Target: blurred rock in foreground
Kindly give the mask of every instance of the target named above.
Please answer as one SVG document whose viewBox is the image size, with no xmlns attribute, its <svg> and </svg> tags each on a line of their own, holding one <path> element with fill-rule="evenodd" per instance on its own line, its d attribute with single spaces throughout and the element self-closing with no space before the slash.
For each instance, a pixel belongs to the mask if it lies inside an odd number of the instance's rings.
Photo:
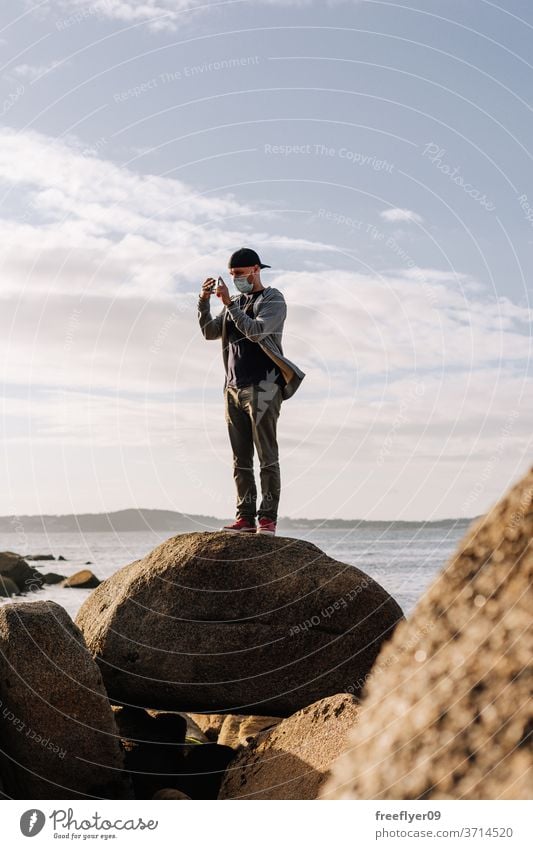
<svg viewBox="0 0 533 849">
<path fill-rule="evenodd" d="M 339 758 L 321 796 L 328 799 L 524 799 L 533 798 L 531 735 L 533 718 L 531 657 L 533 650 L 531 581 L 533 577 L 533 467 L 486 515 L 473 524 L 446 568 L 418 605 L 412 617 L 398 627 L 391 642 L 383 648 L 368 683 L 368 693 L 363 701 L 360 722 L 350 735 L 350 751 Z"/>
</svg>

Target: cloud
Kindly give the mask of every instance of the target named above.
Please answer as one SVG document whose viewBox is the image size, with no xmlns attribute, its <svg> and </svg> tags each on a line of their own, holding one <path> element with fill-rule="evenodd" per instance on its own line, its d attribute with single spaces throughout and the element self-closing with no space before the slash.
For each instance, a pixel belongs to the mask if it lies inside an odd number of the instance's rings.
<svg viewBox="0 0 533 849">
<path fill-rule="evenodd" d="M 237 200 L 233 194 L 202 194 L 180 180 L 150 175 L 141 175 L 97 156 L 77 139 L 58 141 L 34 132 L 18 132 L 0 128 L 0 184 L 4 190 L 2 208 L 3 238 L 0 247 L 3 274 L 0 280 L 0 299 L 12 292 L 46 290 L 47 294 L 90 291 L 93 296 L 112 293 L 115 298 L 167 294 L 194 281 L 195 286 L 216 268 L 224 271 L 230 251 L 245 241 L 260 249 L 269 235 L 253 232 L 249 223 L 257 209 Z M 280 236 L 276 244 L 317 253 L 330 247 L 321 243 Z"/>
<path fill-rule="evenodd" d="M 128 24 L 146 24 L 153 31 L 174 30 L 180 25 L 191 22 L 191 15 L 206 13 L 212 8 L 216 10 L 218 3 L 207 0 L 137 0 L 47 0 L 39 4 L 35 11 L 40 16 L 53 13 L 56 17 L 56 28 L 60 31 L 66 31 L 73 25 L 91 20 L 114 20 Z M 33 0 L 25 0 L 28 6 L 33 9 Z"/>
<path fill-rule="evenodd" d="M 407 222 L 422 223 L 423 219 L 420 215 L 410 210 L 401 208 L 392 208 L 394 209 L 385 210 L 380 213 L 380 217 L 389 222 Z"/>
<path fill-rule="evenodd" d="M 46 0 L 38 5 L 38 13 L 42 15 L 45 10 L 55 12 L 63 16 L 56 21 L 56 25 L 59 30 L 68 29 L 71 25 L 91 18 L 115 20 L 130 24 L 145 23 L 152 31 L 173 30 L 191 21 L 191 17 L 219 11 L 221 4 L 216 0 L 211 1 L 207 0 L 142 0 L 138 2 L 131 0 Z M 316 0 L 254 0 L 254 6 L 260 2 L 266 5 L 304 7 L 312 4 Z M 327 5 L 334 6 L 343 3 L 359 4 L 362 0 L 328 0 Z M 26 0 L 27 4 L 34 0 Z"/>
<path fill-rule="evenodd" d="M 478 416 L 487 404 L 487 387 L 492 387 L 497 398 L 520 380 L 531 385 L 531 377 L 523 372 L 529 355 L 528 327 L 533 313 L 503 298 L 495 300 L 465 294 L 450 275 L 448 284 L 428 278 L 428 290 L 401 274 L 386 279 L 336 270 L 329 277 L 337 282 L 324 291 L 324 275 L 301 271 L 275 276 L 272 283 L 284 292 L 289 308 L 283 343 L 286 354 L 308 374 L 299 393 L 299 402 L 309 404 L 309 421 L 334 431 L 338 420 L 335 408 L 361 424 L 385 398 L 394 399 L 397 388 L 411 381 L 431 383 L 435 397 L 434 424 L 457 416 L 465 422 L 473 404 Z M 22 299 L 14 291 L 3 300 L 0 315 L 0 359 L 5 387 L 33 386 L 31 404 L 39 406 L 40 393 L 75 389 L 90 394 L 121 398 L 163 399 L 169 407 L 177 401 L 194 405 L 217 402 L 224 379 L 220 341 L 206 343 L 199 331 L 196 309 L 196 285 L 181 293 L 145 291 L 124 299 L 115 296 L 111 275 L 107 280 L 108 294 L 91 292 L 90 279 L 85 287 L 78 281 L 78 294 L 69 291 L 66 275 L 64 291 L 33 290 Z M 463 404 L 450 408 L 449 395 L 460 385 L 467 392 Z M 384 414 L 391 423 L 396 409 L 385 404 Z M 438 397 L 439 387 L 448 386 L 444 398 Z M 218 302 L 212 303 L 213 315 L 221 309 Z"/>
<path fill-rule="evenodd" d="M 62 60 L 55 60 L 45 65 L 18 64 L 13 70 L 12 73 L 18 77 L 34 81 L 47 74 L 58 67 L 68 65 L 68 63 Z"/>
<path fill-rule="evenodd" d="M 187 219 L 194 221 L 206 215 L 223 217 L 237 212 L 240 206 L 230 195 L 219 199 L 201 196 L 181 181 L 153 176 L 141 176 L 126 168 L 117 167 L 114 163 L 91 156 L 82 143 L 71 137 L 70 145 L 35 132 L 18 132 L 7 128 L 0 130 L 0 180 L 24 190 L 29 187 L 34 193 L 35 209 L 59 218 L 65 212 L 92 220 L 94 224 L 109 224 L 107 219 L 102 220 L 103 211 L 113 207 L 130 207 L 134 218 L 140 224 L 141 218 L 159 221 L 169 220 L 187 208 Z M 118 230 L 129 230 L 134 222 L 114 219 Z"/>
<path fill-rule="evenodd" d="M 223 272 L 232 246 L 248 242 L 266 255 L 269 243 L 295 257 L 296 270 L 269 273 L 269 281 L 286 293 L 289 315 L 286 331 L 291 354 L 313 370 L 313 380 L 307 381 L 308 391 L 315 396 L 326 390 L 331 397 L 349 395 L 360 376 L 380 384 L 405 372 L 460 370 L 471 374 L 480 370 L 512 371 L 528 358 L 531 311 L 505 297 L 491 298 L 480 282 L 461 272 L 427 268 L 390 269 L 377 274 L 364 274 L 335 268 L 335 246 L 248 229 L 252 210 L 229 194 L 203 196 L 186 183 L 173 179 L 141 174 L 85 153 L 82 143 L 72 138 L 68 144 L 35 133 L 0 130 L 0 181 L 5 189 L 0 254 L 3 270 L 0 280 L 0 340 L 9 370 L 9 382 L 25 383 L 36 380 L 48 385 L 96 386 L 116 391 L 172 391 L 175 359 L 184 346 L 188 351 L 180 377 L 188 388 L 201 379 L 207 352 L 197 334 L 195 300 L 201 281 L 218 267 Z M 66 358 L 64 347 L 76 310 L 80 310 L 73 344 Z M 205 386 L 216 392 L 218 378 L 213 373 Z M 12 311 L 17 303 L 15 334 L 10 333 Z M 170 315 L 174 318 L 171 332 L 163 330 Z M 313 268 L 314 255 L 328 268 Z M 39 369 L 34 372 L 36 346 L 39 351 Z M 150 384 L 142 370 L 150 362 Z M 156 345 L 157 357 L 149 352 Z"/>
</svg>

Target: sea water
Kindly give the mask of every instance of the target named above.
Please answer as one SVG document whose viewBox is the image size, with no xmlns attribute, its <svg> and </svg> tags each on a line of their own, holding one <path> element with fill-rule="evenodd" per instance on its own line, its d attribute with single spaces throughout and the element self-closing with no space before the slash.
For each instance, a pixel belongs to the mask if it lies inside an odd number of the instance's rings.
<svg viewBox="0 0 533 849">
<path fill-rule="evenodd" d="M 460 523 L 437 525 L 409 523 L 405 528 L 380 523 L 375 526 L 368 524 L 358 528 L 326 528 L 278 530 L 278 536 L 302 538 L 312 542 L 330 556 L 344 563 L 356 566 L 376 580 L 397 600 L 406 615 L 410 614 L 417 602 L 449 559 L 467 527 Z M 38 561 L 33 563 L 41 572 L 54 572 L 68 576 L 84 568 L 90 568 L 99 579 L 105 579 L 124 566 L 145 556 L 157 545 L 172 536 L 169 531 L 147 531 L 123 532 L 43 533 L 27 532 L 22 539 L 15 533 L 0 533 L 0 551 L 10 550 L 22 555 L 51 553 L 56 557 L 63 556 L 65 561 Z M 34 593 L 14 597 L 12 601 L 52 599 L 63 606 L 73 619 L 90 591 L 52 585 Z M 1 599 L 0 603 L 10 603 Z"/>
</svg>

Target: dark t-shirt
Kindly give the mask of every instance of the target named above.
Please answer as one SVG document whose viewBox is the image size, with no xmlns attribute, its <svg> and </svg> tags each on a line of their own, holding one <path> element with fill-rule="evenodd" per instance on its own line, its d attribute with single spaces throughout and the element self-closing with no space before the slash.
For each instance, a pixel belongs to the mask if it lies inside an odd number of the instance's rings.
<svg viewBox="0 0 533 849">
<path fill-rule="evenodd" d="M 285 385 L 285 381 L 278 366 L 263 350 L 259 344 L 248 339 L 239 331 L 231 317 L 229 310 L 226 317 L 226 323 L 228 343 L 228 362 L 226 380 L 226 386 L 230 385 L 237 388 L 259 383 L 265 380 L 276 382 L 281 386 Z M 239 307 L 253 319 L 253 301 L 260 295 L 262 290 L 246 294 L 241 294 L 237 302 Z"/>
</svg>

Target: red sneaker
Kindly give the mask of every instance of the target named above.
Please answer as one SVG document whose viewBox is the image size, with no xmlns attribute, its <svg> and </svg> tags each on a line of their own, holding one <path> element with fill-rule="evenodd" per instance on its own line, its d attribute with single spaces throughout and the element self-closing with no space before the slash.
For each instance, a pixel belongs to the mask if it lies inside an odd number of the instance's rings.
<svg viewBox="0 0 533 849">
<path fill-rule="evenodd" d="M 276 522 L 272 520 L 265 517 L 260 517 L 256 533 L 275 535 L 276 531 Z"/>
<path fill-rule="evenodd" d="M 243 517 L 241 517 L 231 524 L 222 527 L 220 530 L 234 532 L 248 532 L 255 533 L 256 529 L 255 522 L 249 520 Z"/>
</svg>

